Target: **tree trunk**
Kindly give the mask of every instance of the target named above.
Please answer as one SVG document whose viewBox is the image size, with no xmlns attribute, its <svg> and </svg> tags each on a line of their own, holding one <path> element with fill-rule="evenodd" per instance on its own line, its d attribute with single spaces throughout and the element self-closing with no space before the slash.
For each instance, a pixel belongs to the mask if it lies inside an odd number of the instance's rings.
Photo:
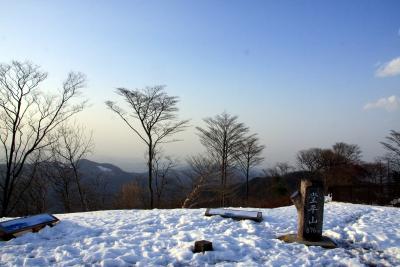
<svg viewBox="0 0 400 267">
<path fill-rule="evenodd" d="M 246 205 L 248 205 L 249 193 L 249 165 L 247 165 L 246 172 Z"/>
<path fill-rule="evenodd" d="M 150 209 L 152 209 L 154 208 L 154 204 L 153 197 L 154 199 L 153 192 L 152 184 L 153 176 L 153 147 L 152 142 L 150 142 L 149 147 L 149 155 L 148 166 L 148 175 L 149 177 L 148 184 L 150 195 Z"/>
<path fill-rule="evenodd" d="M 225 161 L 223 156 L 222 160 L 221 169 L 221 197 L 220 204 L 222 208 L 224 205 L 224 171 Z"/>
<path fill-rule="evenodd" d="M 0 217 L 4 217 L 7 216 L 7 210 L 8 206 L 7 193 L 6 189 L 4 189 L 3 196 L 1 211 L 1 215 Z"/>
<path fill-rule="evenodd" d="M 11 169 L 17 152 L 15 152 L 16 148 L 16 135 L 18 126 L 21 121 L 20 114 L 22 102 L 22 97 L 23 95 L 21 90 L 21 95 L 18 100 L 17 107 L 17 111 L 15 114 L 15 118 L 12 122 L 13 126 L 12 131 L 12 137 L 8 160 L 7 164 L 7 168 L 4 188 L 3 189 L 3 197 L 2 206 L 1 217 L 4 217 L 8 215 L 8 208 L 13 189 L 13 182 L 15 182 L 15 176 L 14 169 L 11 174 Z M 10 185 L 11 182 L 11 187 Z"/>
<path fill-rule="evenodd" d="M 78 187 L 78 193 L 79 191 L 81 206 L 82 210 L 87 211 L 88 211 L 88 207 L 84 195 L 83 197 L 83 193 L 79 179 L 78 172 L 78 171 L 74 163 L 72 163 L 73 170 L 74 174 L 74 177 Z"/>
<path fill-rule="evenodd" d="M 3 190 L 1 213 L 1 215 L 0 217 L 4 217 L 7 216 L 8 211 L 9 199 L 12 192 L 11 192 L 9 187 L 11 179 L 11 175 L 12 157 L 13 147 L 11 147 L 9 162 L 7 164 L 7 168 L 6 173 L 5 182 Z"/>
<path fill-rule="evenodd" d="M 69 186 L 68 182 L 64 182 L 63 187 L 59 192 L 59 194 L 61 198 L 63 204 L 64 212 L 69 213 L 71 212 L 71 206 L 69 190 Z"/>
<path fill-rule="evenodd" d="M 222 175 L 222 207 L 225 207 L 225 178 L 226 180 L 225 173 L 225 164 L 222 171 L 223 172 Z"/>
</svg>

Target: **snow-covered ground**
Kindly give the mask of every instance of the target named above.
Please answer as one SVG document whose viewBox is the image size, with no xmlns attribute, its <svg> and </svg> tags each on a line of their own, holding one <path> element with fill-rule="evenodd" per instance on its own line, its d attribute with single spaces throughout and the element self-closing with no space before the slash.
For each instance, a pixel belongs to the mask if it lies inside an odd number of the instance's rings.
<svg viewBox="0 0 400 267">
<path fill-rule="evenodd" d="M 296 232 L 296 211 L 293 206 L 274 209 L 260 209 L 263 213 L 264 221 L 260 223 L 249 221 L 236 221 L 215 216 L 211 217 L 204 217 L 205 209 L 183 210 L 129 210 L 105 211 L 56 215 L 61 221 L 58 225 L 52 228 L 47 227 L 38 233 L 29 233 L 7 242 L 0 242 L 0 266 L 70 266 L 74 265 L 125 266 L 204 266 L 209 265 L 232 266 L 362 266 L 366 265 L 393 266 L 400 266 L 400 209 L 395 208 L 349 204 L 330 202 L 325 205 L 324 224 L 324 234 L 337 242 L 340 248 L 328 250 L 318 247 L 309 247 L 299 244 L 288 244 L 276 239 L 279 235 Z M 191 252 L 194 241 L 203 239 L 212 241 L 215 251 L 197 254 Z"/>
</svg>

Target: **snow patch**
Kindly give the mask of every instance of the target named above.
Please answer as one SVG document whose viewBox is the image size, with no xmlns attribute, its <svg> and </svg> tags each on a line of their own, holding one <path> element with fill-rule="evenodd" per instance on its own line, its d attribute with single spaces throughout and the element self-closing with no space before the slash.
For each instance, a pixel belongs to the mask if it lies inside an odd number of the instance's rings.
<svg viewBox="0 0 400 267">
<path fill-rule="evenodd" d="M 350 266 L 363 266 L 367 265 L 390 266 L 400 266 L 400 208 L 380 207 L 330 202 L 325 205 L 324 220 L 324 234 L 338 243 L 339 247 L 331 250 L 297 244 L 288 244 L 276 239 L 280 235 L 296 232 L 297 216 L 294 206 L 271 209 L 261 209 L 264 220 L 260 223 L 247 220 L 239 221 L 218 216 L 204 217 L 205 209 L 145 210 L 123 210 L 65 214 L 55 215 L 62 221 L 53 228 L 47 227 L 38 233 L 30 233 L 6 242 L 0 242 L 0 266 L 69 266 L 73 265 L 116 266 L 204 266 L 208 265 L 227 266 Z M 203 239 L 213 242 L 214 251 L 196 254 L 191 252 L 195 241 Z"/>
<path fill-rule="evenodd" d="M 333 197 L 331 193 L 326 196 L 324 196 L 324 201 L 325 203 L 332 202 L 332 199 Z"/>
<path fill-rule="evenodd" d="M 112 172 L 112 169 L 102 166 L 97 166 L 98 169 L 103 172 Z"/>
</svg>

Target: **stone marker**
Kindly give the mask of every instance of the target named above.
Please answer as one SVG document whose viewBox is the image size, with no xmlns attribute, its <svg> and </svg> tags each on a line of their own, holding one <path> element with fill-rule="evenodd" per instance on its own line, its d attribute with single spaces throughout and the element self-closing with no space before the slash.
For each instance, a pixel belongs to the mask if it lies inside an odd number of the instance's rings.
<svg viewBox="0 0 400 267">
<path fill-rule="evenodd" d="M 296 191 L 291 197 L 292 200 L 295 205 L 298 215 L 298 231 L 297 235 L 299 239 L 303 240 L 314 241 L 320 241 L 322 238 L 323 216 L 324 202 L 324 196 L 323 183 L 317 180 L 301 179 L 301 185 L 300 192 Z"/>
<path fill-rule="evenodd" d="M 322 236 L 324 201 L 324 192 L 323 181 L 316 179 L 302 179 L 301 181 L 300 190 L 292 194 L 291 198 L 297 210 L 298 218 L 298 222 L 297 235 L 291 234 L 279 237 L 279 239 L 289 243 L 296 242 L 308 245 L 321 246 L 327 248 L 335 248 L 336 244 L 330 239 Z"/>
<path fill-rule="evenodd" d="M 204 253 L 206 251 L 213 251 L 213 249 L 212 242 L 206 240 L 202 240 L 200 241 L 196 241 L 194 246 L 193 253 L 197 253 L 201 252 Z"/>
</svg>

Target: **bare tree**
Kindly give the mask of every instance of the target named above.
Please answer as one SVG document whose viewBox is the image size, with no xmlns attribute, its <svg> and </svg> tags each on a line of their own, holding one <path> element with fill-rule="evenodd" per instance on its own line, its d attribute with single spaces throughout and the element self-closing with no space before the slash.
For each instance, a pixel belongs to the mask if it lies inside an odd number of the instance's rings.
<svg viewBox="0 0 400 267">
<path fill-rule="evenodd" d="M 67 213 L 71 212 L 75 210 L 75 205 L 74 200 L 79 197 L 76 193 L 76 185 L 73 180 L 73 176 L 71 173 L 71 169 L 63 164 L 58 164 L 53 162 L 49 164 L 49 168 L 45 172 L 47 179 L 49 180 L 55 195 L 60 201 L 62 204 L 63 211 Z"/>
<path fill-rule="evenodd" d="M 359 163 L 361 160 L 361 150 L 359 146 L 355 144 L 349 144 L 342 142 L 337 142 L 339 143 L 335 143 L 332 147 L 332 150 L 336 157 L 339 162 L 337 163 L 340 164 Z"/>
<path fill-rule="evenodd" d="M 58 125 L 83 109 L 86 102 L 81 102 L 75 105 L 71 105 L 72 100 L 78 95 L 79 89 L 83 87 L 85 82 L 84 74 L 71 72 L 64 82 L 58 95 L 52 95 L 44 93 L 38 88 L 47 77 L 47 73 L 41 71 L 39 67 L 29 62 L 22 62 L 14 61 L 10 64 L 0 64 L 0 135 L 1 151 L 4 158 L 0 160 L 6 162 L 6 168 L 4 177 L 0 182 L 1 198 L 0 202 L 1 206 L 0 216 L 5 216 L 12 211 L 10 206 L 16 206 L 10 202 L 14 195 L 14 190 L 21 180 L 25 165 L 33 153 L 49 145 L 46 138 Z M 26 190 L 29 186 L 31 182 L 28 182 L 22 192 Z M 18 202 L 19 198 L 13 198 Z"/>
<path fill-rule="evenodd" d="M 154 177 L 156 193 L 157 201 L 157 205 L 159 209 L 161 204 L 161 199 L 165 190 L 166 184 L 167 186 L 168 180 L 173 174 L 173 170 L 176 166 L 176 161 L 172 159 L 172 158 L 168 156 L 164 159 L 161 151 L 157 152 L 156 152 L 154 160 Z"/>
<path fill-rule="evenodd" d="M 144 208 L 146 204 L 148 201 L 148 195 L 143 189 L 141 185 L 135 181 L 131 182 L 123 185 L 120 191 L 117 196 L 114 207 L 120 209 L 122 208 L 127 209 L 125 208 L 132 209 L 139 209 Z"/>
<path fill-rule="evenodd" d="M 351 184 L 353 181 L 358 171 L 357 167 L 361 162 L 361 150 L 358 145 L 350 144 L 340 142 L 333 145 L 331 149 L 312 148 L 307 150 L 300 151 L 297 156 L 297 163 L 301 170 L 317 173 L 324 178 L 326 188 L 335 184 Z"/>
<path fill-rule="evenodd" d="M 98 174 L 92 179 L 83 184 L 85 194 L 88 207 L 89 210 L 102 210 L 111 208 L 112 201 L 115 197 L 114 194 L 110 193 L 108 189 L 111 183 L 109 179 L 102 174 Z"/>
<path fill-rule="evenodd" d="M 184 201 L 183 200 L 182 208 L 191 208 L 199 205 L 205 202 L 198 198 L 202 192 L 212 192 L 212 186 L 218 171 L 218 167 L 213 160 L 205 156 L 201 155 L 194 156 L 188 157 L 187 161 L 189 169 L 186 173 L 191 181 L 191 187 Z"/>
<path fill-rule="evenodd" d="M 387 142 L 381 142 L 381 143 L 387 151 L 400 161 L 400 131 L 391 130 L 390 133 L 390 135 L 386 137 Z"/>
<path fill-rule="evenodd" d="M 386 137 L 387 142 L 381 142 L 381 143 L 388 152 L 385 158 L 386 158 L 387 164 L 387 177 L 389 178 L 390 175 L 392 175 L 392 179 L 397 180 L 395 181 L 400 181 L 400 131 L 391 130 L 390 135 Z"/>
<path fill-rule="evenodd" d="M 92 152 L 93 146 L 92 135 L 87 136 L 83 127 L 77 126 L 73 127 L 64 123 L 57 131 L 56 136 L 54 136 L 55 141 L 52 143 L 51 148 L 54 163 L 63 170 L 61 176 L 54 176 L 53 180 L 57 179 L 54 184 L 56 186 L 61 186 L 64 190 L 63 192 L 67 193 L 70 187 L 71 179 L 77 187 L 79 195 L 81 210 L 88 211 L 88 206 L 81 180 L 80 166 L 80 161 L 86 156 Z"/>
<path fill-rule="evenodd" d="M 300 169 L 303 170 L 313 172 L 318 171 L 323 167 L 322 164 L 321 159 L 322 149 L 318 148 L 311 148 L 311 149 L 299 151 L 297 155 L 297 163 Z"/>
<path fill-rule="evenodd" d="M 385 157 L 377 157 L 374 162 L 368 163 L 363 164 L 363 168 L 367 174 L 365 178 L 366 178 L 368 182 L 372 182 L 372 183 L 381 185 L 382 187 L 385 178 L 387 174 L 387 167 L 385 163 L 386 159 Z"/>
<path fill-rule="evenodd" d="M 196 127 L 201 142 L 207 149 L 210 154 L 218 164 L 220 167 L 221 193 L 221 205 L 225 207 L 225 198 L 228 172 L 230 167 L 232 167 L 235 161 L 235 157 L 237 154 L 243 141 L 245 135 L 248 131 L 248 128 L 242 123 L 238 122 L 238 117 L 230 115 L 225 112 L 212 118 L 205 118 L 206 128 Z"/>
<path fill-rule="evenodd" d="M 278 177 L 282 177 L 295 170 L 295 168 L 288 163 L 286 162 L 277 162 L 273 167 L 266 170 L 264 172 L 266 176 Z"/>
<path fill-rule="evenodd" d="M 45 164 L 43 163 L 47 159 L 42 155 L 46 154 L 41 150 L 34 152 L 28 160 L 25 168 L 18 183 L 14 189 L 14 193 L 10 202 L 14 204 L 10 207 L 11 213 L 8 215 L 17 216 L 23 216 L 32 214 L 43 213 L 47 208 L 49 203 L 47 202 L 49 187 L 46 177 L 43 177 L 43 171 L 45 168 Z M 18 201 L 14 200 L 18 199 Z"/>
<path fill-rule="evenodd" d="M 115 103 L 107 100 L 106 105 L 119 116 L 147 147 L 148 184 L 150 196 L 150 208 L 154 208 L 153 175 L 153 170 L 155 153 L 158 146 L 164 143 L 178 141 L 169 138 L 186 128 L 188 124 L 189 120 L 177 120 L 177 109 L 178 97 L 174 96 L 169 96 L 164 90 L 165 86 L 156 86 L 143 89 L 130 90 L 123 88 L 118 88 L 117 93 L 122 96 L 127 103 L 130 109 L 129 114 Z M 135 122 L 139 122 L 140 126 L 136 126 Z"/>
<path fill-rule="evenodd" d="M 249 176 L 251 168 L 260 164 L 264 159 L 261 155 L 263 150 L 264 150 L 265 146 L 259 144 L 259 139 L 256 134 L 252 134 L 252 135 L 245 137 L 240 145 L 239 149 L 237 152 L 236 158 L 240 169 L 244 174 L 246 179 L 246 201 L 248 201 L 249 193 Z"/>
</svg>

